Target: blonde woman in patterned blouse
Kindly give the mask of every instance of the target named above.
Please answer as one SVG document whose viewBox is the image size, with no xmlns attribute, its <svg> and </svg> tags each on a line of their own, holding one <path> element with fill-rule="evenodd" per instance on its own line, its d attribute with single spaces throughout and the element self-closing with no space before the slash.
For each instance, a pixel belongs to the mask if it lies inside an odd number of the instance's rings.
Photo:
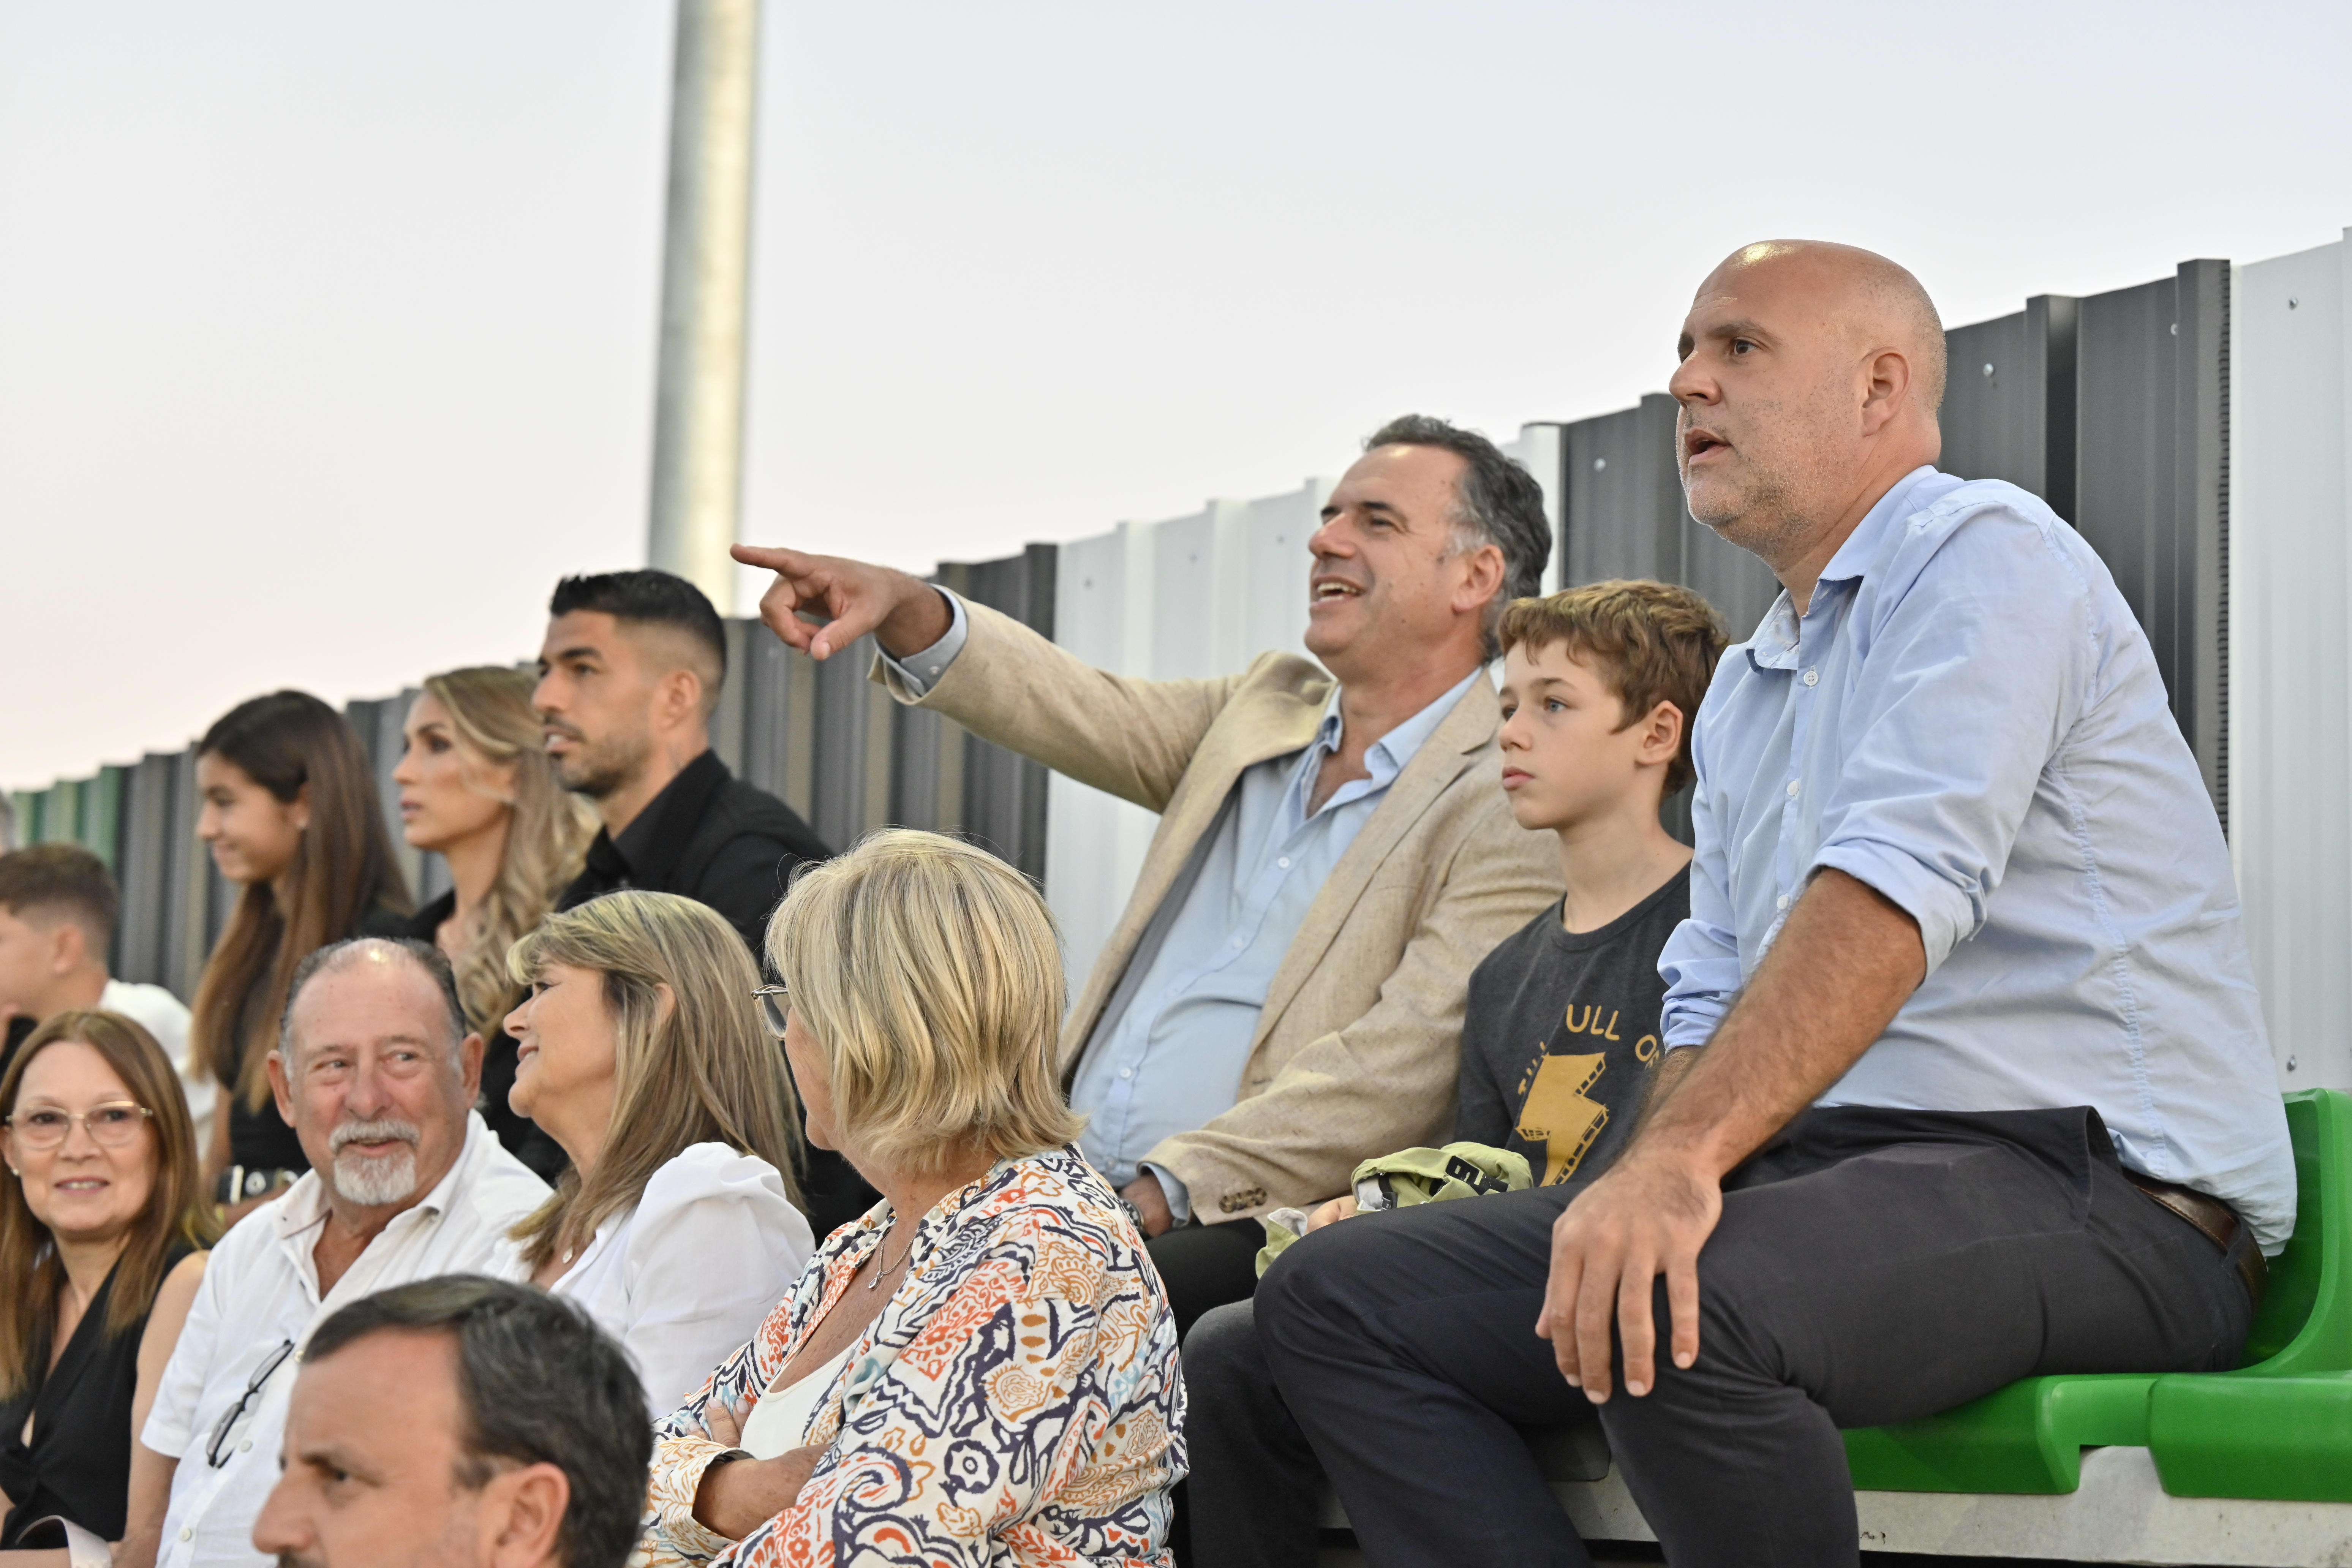
<svg viewBox="0 0 2352 1568">
<path fill-rule="evenodd" d="M 782 984 L 764 995 L 803 1095 L 810 1142 L 840 1151 L 884 1195 L 883 1203 L 826 1240 L 788 1299 L 687 1405 L 658 1425 L 645 1559 L 748 1568 L 860 1562 L 1165 1568 L 1171 1489 L 1184 1469 L 1176 1332 L 1162 1288 L 1116 1196 L 1070 1145 L 1081 1126 L 1058 1092 L 1055 1049 L 1064 984 L 1054 928 L 1041 898 L 1017 872 L 984 851 L 933 834 L 899 830 L 877 834 L 800 879 L 770 925 L 767 952 Z"/>
</svg>

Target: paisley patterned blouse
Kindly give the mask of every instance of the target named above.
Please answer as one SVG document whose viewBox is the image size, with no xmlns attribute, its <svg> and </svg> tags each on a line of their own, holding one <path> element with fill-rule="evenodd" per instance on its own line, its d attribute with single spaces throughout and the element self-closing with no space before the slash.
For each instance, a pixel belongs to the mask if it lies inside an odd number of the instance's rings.
<svg viewBox="0 0 2352 1568">
<path fill-rule="evenodd" d="M 1185 1471 L 1177 1337 L 1161 1283 L 1112 1193 L 1073 1147 L 1008 1161 L 941 1201 L 919 1224 L 907 1278 L 848 1356 L 803 1433 L 803 1444 L 829 1447 L 794 1504 L 738 1543 L 712 1533 L 691 1517 L 700 1477 L 722 1447 L 701 1435 L 701 1413 L 714 1397 L 731 1405 L 765 1389 L 877 1245 L 890 1216 L 885 1202 L 822 1246 L 793 1293 L 682 1408 L 657 1425 L 646 1534 L 635 1561 L 762 1568 L 876 1562 L 921 1565 L 1055 1564 L 1169 1568 L 1170 1490 Z"/>
</svg>

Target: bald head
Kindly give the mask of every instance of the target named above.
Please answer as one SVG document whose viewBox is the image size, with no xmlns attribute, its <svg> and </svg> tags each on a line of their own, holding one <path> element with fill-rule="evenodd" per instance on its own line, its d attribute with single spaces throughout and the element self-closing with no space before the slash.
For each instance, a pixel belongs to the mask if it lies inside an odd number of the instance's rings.
<svg viewBox="0 0 2352 1568">
<path fill-rule="evenodd" d="M 1884 345 L 1901 352 L 1910 360 L 1915 400 L 1931 416 L 1939 410 L 1946 385 L 1947 350 L 1941 319 L 1927 291 L 1906 268 L 1877 253 L 1832 241 L 1764 240 L 1740 247 L 1718 265 L 1698 291 L 1756 286 L 1762 272 L 1784 288 L 1810 292 L 1844 326 L 1850 341 L 1863 352 Z"/>
<path fill-rule="evenodd" d="M 1671 390 L 1680 405 L 1680 465 L 1692 515 L 1766 560 L 1802 605 L 1821 567 L 1879 497 L 1913 468 L 1934 462 L 1941 449 L 1937 417 L 1945 385 L 1946 350 L 1940 321 L 1926 292 L 1908 270 L 1873 252 L 1824 241 L 1769 240 L 1743 247 L 1717 265 L 1701 283 L 1684 324 Z"/>
</svg>

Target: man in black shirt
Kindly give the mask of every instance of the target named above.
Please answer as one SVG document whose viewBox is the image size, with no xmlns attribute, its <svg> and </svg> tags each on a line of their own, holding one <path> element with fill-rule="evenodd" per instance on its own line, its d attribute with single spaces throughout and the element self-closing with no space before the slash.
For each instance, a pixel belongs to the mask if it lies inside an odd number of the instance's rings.
<svg viewBox="0 0 2352 1568">
<path fill-rule="evenodd" d="M 709 721 L 719 700 L 727 658 L 723 624 L 709 599 L 694 585 L 671 574 L 649 569 L 564 578 L 554 590 L 535 697 L 555 771 L 566 787 L 591 799 L 604 825 L 587 852 L 585 868 L 557 901 L 561 910 L 621 888 L 672 892 L 703 902 L 728 919 L 761 962 L 766 925 L 798 864 L 831 854 L 805 822 L 781 800 L 733 776 L 709 746 Z M 812 1149 L 801 1178 L 812 1224 L 820 1237 L 868 1207 L 874 1195 L 836 1154 Z"/>
<path fill-rule="evenodd" d="M 1630 1137 L 1660 1057 L 1661 949 L 1688 911 L 1688 850 L 1661 826 L 1661 801 L 1689 778 L 1688 729 L 1726 640 L 1711 607 L 1689 590 L 1647 582 L 1608 582 L 1513 605 L 1505 614 L 1500 781 L 1520 826 L 1558 835 L 1567 889 L 1562 899 L 1491 952 L 1468 977 L 1454 1140 L 1505 1148 L 1526 1157 L 1537 1185 L 1581 1186 L 1603 1171 Z M 1325 1463 L 1363 1470 L 1366 1453 L 1426 1463 L 1405 1430 L 1357 1406 L 1343 1435 L 1324 1408 L 1292 1409 L 1274 1380 L 1263 1296 L 1202 1316 L 1182 1344 L 1191 1402 L 1188 1562 L 1224 1568 L 1310 1568 L 1317 1556 L 1317 1496 Z M 1313 1270 L 1323 1289 L 1364 1292 L 1372 1287 L 1350 1275 L 1352 1258 L 1318 1233 L 1356 1214 L 1356 1199 L 1343 1194 L 1309 1216 L 1307 1236 L 1278 1258 L 1280 1275 Z M 1390 1216 L 1372 1215 L 1355 1225 L 1379 1227 Z"/>
</svg>

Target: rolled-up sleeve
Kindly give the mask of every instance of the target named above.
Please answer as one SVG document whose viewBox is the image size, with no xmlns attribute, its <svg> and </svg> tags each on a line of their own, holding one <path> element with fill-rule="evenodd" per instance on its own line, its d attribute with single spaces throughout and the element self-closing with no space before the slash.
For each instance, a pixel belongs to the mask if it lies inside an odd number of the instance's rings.
<svg viewBox="0 0 2352 1568">
<path fill-rule="evenodd" d="M 2045 766 L 2083 707 L 2096 657 L 2087 587 L 2076 565 L 2032 521 L 2001 507 L 1988 507 L 1960 523 L 1902 588 L 1881 598 L 1867 631 L 1872 642 L 1837 721 L 1843 745 L 1837 773 L 1821 783 L 1820 837 L 1809 869 L 1836 868 L 1874 889 L 1910 915 L 1918 926 L 1930 974 L 1958 944 L 1980 930 Z M 2019 530 L 2035 534 L 2040 548 L 2019 548 Z"/>
</svg>

